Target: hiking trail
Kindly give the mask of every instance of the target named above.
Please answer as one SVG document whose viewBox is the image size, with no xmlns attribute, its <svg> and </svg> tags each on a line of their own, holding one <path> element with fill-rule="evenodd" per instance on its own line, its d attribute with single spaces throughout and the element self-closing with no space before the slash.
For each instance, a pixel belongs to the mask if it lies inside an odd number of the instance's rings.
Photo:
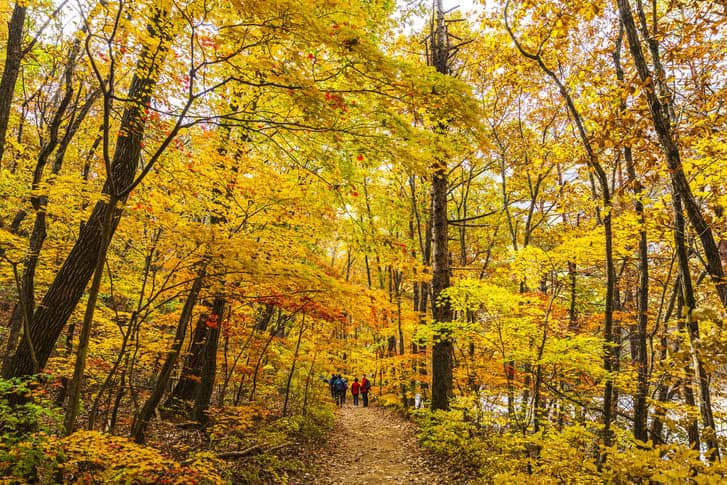
<svg viewBox="0 0 727 485">
<path fill-rule="evenodd" d="M 455 475 L 418 446 L 415 433 L 416 429 L 414 424 L 386 409 L 373 405 L 365 408 L 361 406 L 353 407 L 349 396 L 348 402 L 342 407 L 336 410 L 334 430 L 329 433 L 327 442 L 320 448 L 316 450 L 313 471 L 304 476 L 301 483 L 374 485 L 391 484 L 447 484 L 466 483 L 464 479 Z"/>
</svg>

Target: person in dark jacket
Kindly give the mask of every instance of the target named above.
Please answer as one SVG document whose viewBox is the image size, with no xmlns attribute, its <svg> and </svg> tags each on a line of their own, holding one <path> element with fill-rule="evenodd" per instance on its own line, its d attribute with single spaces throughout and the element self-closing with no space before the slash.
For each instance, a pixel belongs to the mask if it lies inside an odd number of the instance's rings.
<svg viewBox="0 0 727 485">
<path fill-rule="evenodd" d="M 368 407 L 368 394 L 371 387 L 371 382 L 367 379 L 365 374 L 364 374 L 360 383 L 360 391 L 362 398 L 363 407 Z"/>
<path fill-rule="evenodd" d="M 351 386 L 351 391 L 353 398 L 353 404 L 354 406 L 358 406 L 359 397 L 360 385 L 358 378 L 355 378 L 354 381 Z"/>
<path fill-rule="evenodd" d="M 334 382 L 335 396 L 336 403 L 339 407 L 343 405 L 345 396 L 346 389 L 346 385 L 341 375 L 337 375 Z"/>
<path fill-rule="evenodd" d="M 330 380 L 327 381 L 329 385 L 330 392 L 333 399 L 336 400 L 336 395 L 335 382 L 337 377 L 336 374 L 332 374 Z"/>
</svg>

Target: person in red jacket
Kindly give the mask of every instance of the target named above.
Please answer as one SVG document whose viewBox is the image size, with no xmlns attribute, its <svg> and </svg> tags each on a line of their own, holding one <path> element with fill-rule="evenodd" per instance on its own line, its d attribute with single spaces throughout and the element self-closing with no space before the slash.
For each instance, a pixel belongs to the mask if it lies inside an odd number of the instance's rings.
<svg viewBox="0 0 727 485">
<path fill-rule="evenodd" d="M 354 381 L 351 386 L 351 391 L 353 398 L 353 404 L 354 406 L 358 406 L 358 400 L 360 388 L 360 384 L 357 377 L 356 379 L 355 377 Z"/>
<path fill-rule="evenodd" d="M 362 398 L 363 407 L 368 407 L 368 393 L 370 389 L 371 385 L 369 380 L 367 379 L 365 374 L 364 374 L 360 383 L 360 391 Z"/>
</svg>

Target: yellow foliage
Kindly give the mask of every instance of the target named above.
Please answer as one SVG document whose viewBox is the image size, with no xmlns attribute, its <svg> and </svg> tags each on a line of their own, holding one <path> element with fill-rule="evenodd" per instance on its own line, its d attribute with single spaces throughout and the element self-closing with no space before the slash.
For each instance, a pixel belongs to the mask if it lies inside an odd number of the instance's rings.
<svg viewBox="0 0 727 485">
<path fill-rule="evenodd" d="M 222 484 L 229 482 L 220 475 L 222 462 L 210 453 L 197 453 L 182 465 L 163 456 L 156 449 L 138 445 L 125 438 L 92 431 L 80 431 L 58 440 L 56 445 L 62 450 L 63 462 L 60 467 L 65 481 L 82 479 L 89 483 L 190 484 Z"/>
</svg>

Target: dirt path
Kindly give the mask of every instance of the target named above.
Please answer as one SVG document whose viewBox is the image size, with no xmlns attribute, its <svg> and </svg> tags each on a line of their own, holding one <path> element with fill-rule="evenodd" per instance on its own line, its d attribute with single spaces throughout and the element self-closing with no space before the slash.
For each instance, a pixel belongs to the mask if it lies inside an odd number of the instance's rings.
<svg viewBox="0 0 727 485">
<path fill-rule="evenodd" d="M 379 485 L 386 484 L 441 484 L 464 483 L 450 475 L 433 462 L 417 445 L 414 425 L 391 412 L 379 407 L 353 407 L 350 401 L 337 410 L 335 431 L 331 435 L 326 446 L 319 450 L 315 465 L 316 472 L 303 478 L 305 483 L 332 484 Z"/>
</svg>

